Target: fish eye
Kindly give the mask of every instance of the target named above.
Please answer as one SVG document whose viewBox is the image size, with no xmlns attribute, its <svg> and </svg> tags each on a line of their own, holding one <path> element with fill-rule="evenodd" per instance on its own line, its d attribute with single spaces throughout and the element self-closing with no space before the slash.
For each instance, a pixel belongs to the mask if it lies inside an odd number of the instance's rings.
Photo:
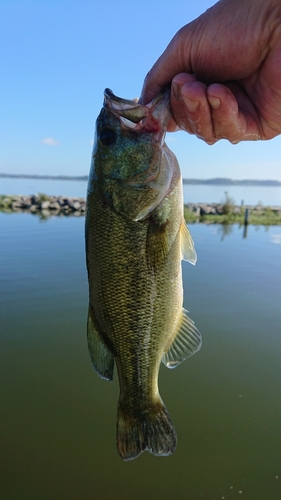
<svg viewBox="0 0 281 500">
<path fill-rule="evenodd" d="M 107 128 L 103 128 L 105 129 L 102 129 L 99 135 L 99 139 L 103 145 L 108 146 L 116 142 L 116 134 L 113 129 Z"/>
</svg>

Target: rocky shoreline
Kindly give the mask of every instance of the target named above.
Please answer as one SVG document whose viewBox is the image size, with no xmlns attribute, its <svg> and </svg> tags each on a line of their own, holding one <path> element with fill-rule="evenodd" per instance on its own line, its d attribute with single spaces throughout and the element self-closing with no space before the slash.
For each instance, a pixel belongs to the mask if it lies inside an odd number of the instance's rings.
<svg viewBox="0 0 281 500">
<path fill-rule="evenodd" d="M 260 223 L 264 224 L 268 223 L 281 224 L 281 206 L 277 206 L 265 207 L 261 205 L 254 206 L 246 205 L 237 206 L 227 202 L 221 203 L 188 203 L 184 205 L 186 222 L 221 222 Z M 53 216 L 84 216 L 86 209 L 86 201 L 84 198 L 61 196 L 50 196 L 40 193 L 36 195 L 0 195 L 0 211 L 7 213 L 16 212 L 27 212 L 36 214 L 43 218 L 47 218 Z M 265 218 L 270 221 L 266 223 Z"/>
<path fill-rule="evenodd" d="M 185 208 L 191 212 L 195 213 L 199 216 L 216 215 L 224 215 L 228 213 L 231 213 L 235 215 L 240 215 L 242 211 L 248 210 L 252 212 L 259 213 L 263 212 L 266 210 L 271 210 L 277 214 L 281 215 L 281 206 L 272 206 L 268 207 L 261 205 L 255 205 L 257 206 L 249 205 L 243 205 L 245 204 L 239 206 L 235 205 L 230 205 L 226 203 L 213 203 L 209 204 L 205 203 L 189 203 L 185 204 Z"/>
<path fill-rule="evenodd" d="M 21 195 L 0 195 L 0 210 L 6 212 L 28 212 L 42 215 L 46 217 L 53 215 L 74 215 L 76 216 L 85 215 L 86 205 L 86 201 L 84 198 L 60 196 L 50 196 L 38 193 L 40 194 L 27 196 Z"/>
</svg>

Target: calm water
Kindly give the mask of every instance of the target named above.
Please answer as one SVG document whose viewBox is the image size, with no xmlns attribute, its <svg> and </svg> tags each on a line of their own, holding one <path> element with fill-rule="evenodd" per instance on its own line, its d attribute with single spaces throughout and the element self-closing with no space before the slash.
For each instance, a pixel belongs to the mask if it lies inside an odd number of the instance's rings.
<svg viewBox="0 0 281 500">
<path fill-rule="evenodd" d="M 194 267 L 184 262 L 185 306 L 203 334 L 203 349 L 173 371 L 161 367 L 160 392 L 168 408 L 178 433 L 178 448 L 172 457 L 158 458 L 145 453 L 134 461 L 125 463 L 118 456 L 115 445 L 115 426 L 118 385 L 116 378 L 112 384 L 99 379 L 90 364 L 86 342 L 87 284 L 84 256 L 83 226 L 84 218 L 52 218 L 46 221 L 28 214 L 0 214 L 0 316 L 0 382 L 1 403 L 0 422 L 0 498 L 4 500 L 169 500 L 218 500 L 223 499 L 280 500 L 281 496 L 281 307 L 281 227 L 249 228 L 247 238 L 243 238 L 243 229 L 233 225 L 224 232 L 220 226 L 194 225 L 190 227 L 198 253 L 198 264 Z"/>
<path fill-rule="evenodd" d="M 189 185 L 184 185 L 184 194 L 185 202 L 198 202 L 217 203 L 223 200 L 227 190 L 229 196 L 233 197 L 236 203 L 239 205 L 243 199 L 244 204 L 255 205 L 260 202 L 264 205 L 281 205 L 281 187 L 227 186 Z M 41 193 L 45 193 L 51 195 L 59 195 L 85 197 L 87 184 L 85 181 L 62 181 L 46 180 L 24 179 L 8 179 L 0 178 L 0 194 L 21 194 L 25 195 Z"/>
</svg>

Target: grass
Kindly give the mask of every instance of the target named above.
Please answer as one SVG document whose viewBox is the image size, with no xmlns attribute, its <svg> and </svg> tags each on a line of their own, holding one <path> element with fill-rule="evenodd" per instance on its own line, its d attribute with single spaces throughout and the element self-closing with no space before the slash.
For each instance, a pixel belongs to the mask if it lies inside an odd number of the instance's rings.
<svg viewBox="0 0 281 500">
<path fill-rule="evenodd" d="M 40 203 L 45 201 L 49 201 L 51 197 L 47 195 L 44 193 L 38 193 L 38 202 L 40 202 Z"/>
</svg>

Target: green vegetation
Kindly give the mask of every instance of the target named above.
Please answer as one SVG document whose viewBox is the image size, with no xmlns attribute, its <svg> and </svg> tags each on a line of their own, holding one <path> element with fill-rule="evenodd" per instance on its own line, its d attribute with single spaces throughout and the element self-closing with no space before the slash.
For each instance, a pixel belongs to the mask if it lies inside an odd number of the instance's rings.
<svg viewBox="0 0 281 500">
<path fill-rule="evenodd" d="M 48 201 L 52 198 L 44 193 L 38 193 L 37 199 L 39 203 L 42 203 L 44 201 Z"/>
<path fill-rule="evenodd" d="M 2 211 L 6 209 L 9 209 L 12 205 L 12 196 L 0 195 L 0 210 Z"/>
<path fill-rule="evenodd" d="M 225 193 L 225 199 L 222 203 L 222 210 L 224 215 L 229 215 L 233 213 L 234 211 L 235 206 L 235 202 L 233 198 L 228 195 L 227 190 Z"/>
<path fill-rule="evenodd" d="M 243 225 L 245 218 L 245 208 L 243 207 L 239 208 L 234 206 L 236 212 L 230 212 L 219 214 L 210 214 L 198 215 L 194 212 L 190 210 L 185 206 L 184 209 L 184 213 L 185 219 L 187 223 L 202 222 L 208 223 L 229 224 L 238 224 Z M 281 211 L 279 211 L 270 207 L 253 207 L 249 212 L 248 224 L 257 225 L 281 225 Z"/>
</svg>

